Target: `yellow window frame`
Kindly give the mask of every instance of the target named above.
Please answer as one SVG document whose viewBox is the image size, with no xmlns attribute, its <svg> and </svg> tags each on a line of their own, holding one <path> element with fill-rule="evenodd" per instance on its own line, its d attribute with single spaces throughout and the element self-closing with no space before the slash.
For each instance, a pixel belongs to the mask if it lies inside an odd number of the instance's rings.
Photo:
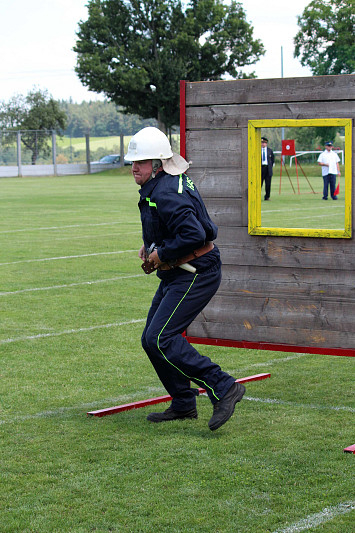
<svg viewBox="0 0 355 533">
<path fill-rule="evenodd" d="M 252 235 L 266 235 L 335 238 L 352 238 L 352 203 L 351 205 L 352 189 L 352 119 L 328 118 L 323 119 L 276 119 L 254 120 L 248 121 L 248 232 Z M 344 173 L 345 177 L 345 214 L 344 229 L 288 228 L 263 227 L 261 224 L 261 165 L 260 161 L 261 145 L 261 128 L 304 127 L 316 127 L 328 126 L 339 126 L 345 128 L 345 169 Z"/>
</svg>

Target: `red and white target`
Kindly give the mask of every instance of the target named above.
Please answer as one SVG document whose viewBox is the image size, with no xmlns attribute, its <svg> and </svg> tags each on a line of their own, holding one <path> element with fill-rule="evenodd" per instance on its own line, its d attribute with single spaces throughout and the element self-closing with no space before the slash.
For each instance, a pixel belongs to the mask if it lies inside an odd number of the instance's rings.
<svg viewBox="0 0 355 533">
<path fill-rule="evenodd" d="M 282 140 L 282 155 L 288 156 L 292 156 L 296 155 L 295 148 L 295 140 Z"/>
</svg>

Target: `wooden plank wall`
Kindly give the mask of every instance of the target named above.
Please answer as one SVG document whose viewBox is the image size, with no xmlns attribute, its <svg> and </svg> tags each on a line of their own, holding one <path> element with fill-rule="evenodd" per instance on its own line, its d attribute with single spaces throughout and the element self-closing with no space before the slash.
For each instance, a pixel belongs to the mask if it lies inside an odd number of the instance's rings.
<svg viewBox="0 0 355 533">
<path fill-rule="evenodd" d="M 219 292 L 188 329 L 187 334 L 193 337 L 227 339 L 237 341 L 264 342 L 309 347 L 355 349 L 355 239 L 330 239 L 264 236 L 248 236 L 248 119 L 353 118 L 352 174 L 353 186 L 353 215 L 355 210 L 354 201 L 355 75 L 263 80 L 242 80 L 186 83 L 186 157 L 192 164 L 188 173 L 198 187 L 212 218 L 220 228 L 217 243 L 220 249 L 223 263 L 223 279 Z"/>
</svg>

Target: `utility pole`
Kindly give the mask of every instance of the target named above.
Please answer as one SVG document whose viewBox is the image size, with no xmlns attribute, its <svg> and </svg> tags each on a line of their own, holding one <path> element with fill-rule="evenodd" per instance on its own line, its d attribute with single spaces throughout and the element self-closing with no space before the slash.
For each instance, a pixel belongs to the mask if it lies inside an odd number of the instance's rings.
<svg viewBox="0 0 355 533">
<path fill-rule="evenodd" d="M 285 77 L 284 76 L 283 67 L 283 46 L 281 46 L 281 78 Z M 281 130 L 281 139 L 284 140 L 285 135 L 285 131 L 283 127 Z M 283 157 L 281 154 L 281 167 L 283 162 Z"/>
</svg>

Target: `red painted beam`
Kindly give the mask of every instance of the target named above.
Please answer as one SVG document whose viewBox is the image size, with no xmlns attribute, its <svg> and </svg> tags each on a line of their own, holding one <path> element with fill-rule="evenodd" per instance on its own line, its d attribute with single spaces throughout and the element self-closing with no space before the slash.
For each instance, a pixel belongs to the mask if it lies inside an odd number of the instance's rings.
<svg viewBox="0 0 355 533">
<path fill-rule="evenodd" d="M 148 406 L 168 401 L 172 399 L 168 394 L 164 396 L 158 397 L 126 404 L 124 404 L 117 406 L 100 410 L 88 412 L 87 415 L 90 415 L 100 417 L 117 413 L 129 410 Z"/>
<path fill-rule="evenodd" d="M 270 343 L 264 342 L 237 341 L 235 340 L 215 338 L 207 338 L 193 337 L 188 335 L 184 335 L 190 344 L 200 344 L 216 346 L 233 347 L 251 349 L 268 350 L 286 352 L 291 352 L 315 354 L 340 356 L 355 357 L 355 349 L 329 348 L 313 347 Z"/>
<path fill-rule="evenodd" d="M 156 404 L 170 401 L 173 398 L 169 395 L 165 395 L 163 396 L 157 397 L 122 405 L 95 411 L 87 412 L 87 415 L 101 417 L 118 413 L 124 411 L 140 408 Z M 235 380 L 240 383 L 262 380 L 270 377 L 270 373 L 266 373 L 262 374 L 259 374 Z M 199 389 L 199 392 L 202 393 L 207 392 L 203 389 Z"/>
<path fill-rule="evenodd" d="M 263 374 L 259 374 L 242 378 L 237 379 L 236 382 L 241 383 L 249 382 L 254 381 L 262 380 L 270 377 L 272 375 L 269 373 L 261 373 Z M 205 393 L 206 391 L 205 389 L 199 388 L 199 393 Z"/>
<path fill-rule="evenodd" d="M 180 80 L 180 155 L 185 158 L 186 156 L 186 80 Z"/>
<path fill-rule="evenodd" d="M 348 453 L 352 453 L 355 454 L 355 444 L 350 446 L 346 448 L 345 447 L 343 451 Z"/>
</svg>

